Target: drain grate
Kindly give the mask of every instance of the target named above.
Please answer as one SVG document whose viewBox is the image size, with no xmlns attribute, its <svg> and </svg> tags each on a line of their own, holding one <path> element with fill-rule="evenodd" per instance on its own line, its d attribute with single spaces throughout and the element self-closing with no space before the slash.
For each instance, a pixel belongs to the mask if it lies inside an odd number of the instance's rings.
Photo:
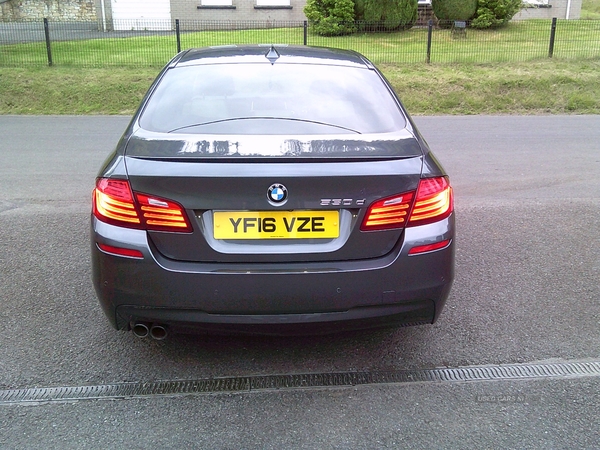
<svg viewBox="0 0 600 450">
<path fill-rule="evenodd" d="M 179 381 L 166 381 L 110 384 L 90 386 L 32 388 L 0 390 L 0 405 L 6 404 L 29 403 L 99 399 L 110 399 L 219 393 L 226 393 L 305 388 L 317 388 L 416 382 L 452 382 L 514 380 L 538 378 L 548 378 L 600 376 L 600 361 L 539 364 L 519 364 L 511 365 L 390 371 L 382 372 L 354 372 L 234 377 Z"/>
</svg>

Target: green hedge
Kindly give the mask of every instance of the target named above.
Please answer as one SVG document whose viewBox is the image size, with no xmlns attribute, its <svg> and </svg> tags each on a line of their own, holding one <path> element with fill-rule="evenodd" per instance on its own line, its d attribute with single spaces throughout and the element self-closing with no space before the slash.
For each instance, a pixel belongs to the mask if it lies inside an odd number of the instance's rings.
<svg viewBox="0 0 600 450">
<path fill-rule="evenodd" d="M 478 5 L 475 17 L 470 24 L 474 28 L 484 29 L 487 28 L 494 28 L 502 26 L 508 23 L 512 18 L 522 7 L 522 0 L 478 0 Z"/>
<path fill-rule="evenodd" d="M 417 0 L 354 0 L 355 6 L 355 19 L 364 25 L 360 27 L 365 31 L 391 31 L 407 29 L 411 28 L 417 20 Z"/>
<path fill-rule="evenodd" d="M 350 34 L 356 31 L 354 12 L 354 4 L 353 0 L 308 0 L 304 10 L 306 16 L 311 25 L 311 28 L 316 34 L 324 36 L 334 36 Z"/>
</svg>

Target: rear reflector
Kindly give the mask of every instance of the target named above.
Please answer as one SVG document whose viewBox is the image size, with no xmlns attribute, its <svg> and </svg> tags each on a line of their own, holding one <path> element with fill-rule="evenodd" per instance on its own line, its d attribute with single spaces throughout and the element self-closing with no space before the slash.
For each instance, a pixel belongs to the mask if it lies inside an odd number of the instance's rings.
<svg viewBox="0 0 600 450">
<path fill-rule="evenodd" d="M 182 206 L 175 202 L 161 198 L 135 192 L 135 197 L 127 180 L 116 180 L 103 178 L 97 180 L 93 196 L 93 214 L 100 220 L 107 223 L 124 227 L 157 231 L 192 232 L 192 228 Z"/>
<path fill-rule="evenodd" d="M 98 244 L 97 245 L 99 249 L 107 253 L 114 255 L 127 257 L 134 258 L 143 259 L 143 253 L 137 250 L 118 247 L 111 246 L 104 244 Z"/>
<path fill-rule="evenodd" d="M 417 246 L 411 248 L 408 254 L 413 255 L 430 252 L 432 251 L 439 250 L 445 248 L 450 244 L 451 240 L 446 240 L 432 244 Z"/>
</svg>

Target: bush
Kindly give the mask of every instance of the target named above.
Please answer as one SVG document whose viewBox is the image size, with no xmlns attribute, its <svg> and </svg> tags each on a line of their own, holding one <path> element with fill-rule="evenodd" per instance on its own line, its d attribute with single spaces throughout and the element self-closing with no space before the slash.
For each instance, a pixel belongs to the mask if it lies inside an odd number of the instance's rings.
<svg viewBox="0 0 600 450">
<path fill-rule="evenodd" d="M 440 21 L 442 26 L 449 25 L 455 21 L 468 21 L 473 18 L 476 12 L 478 4 L 478 0 L 432 0 L 432 8 L 436 18 Z"/>
<path fill-rule="evenodd" d="M 470 25 L 475 28 L 483 29 L 488 28 L 494 28 L 502 26 L 508 23 L 512 18 L 522 7 L 522 0 L 478 0 L 478 5 L 476 14 Z"/>
<path fill-rule="evenodd" d="M 313 31 L 317 34 L 324 36 L 331 36 L 349 34 L 355 32 L 354 13 L 354 4 L 353 0 L 308 0 L 306 5 L 304 11 Z"/>
<path fill-rule="evenodd" d="M 356 21 L 364 22 L 360 29 L 367 31 L 391 31 L 411 28 L 417 20 L 417 0 L 354 0 Z"/>
</svg>

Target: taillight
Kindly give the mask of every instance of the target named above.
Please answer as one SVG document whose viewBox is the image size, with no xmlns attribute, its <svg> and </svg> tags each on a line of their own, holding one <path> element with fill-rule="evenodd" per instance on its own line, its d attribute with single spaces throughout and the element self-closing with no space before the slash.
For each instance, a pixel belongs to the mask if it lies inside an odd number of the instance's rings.
<svg viewBox="0 0 600 450">
<path fill-rule="evenodd" d="M 191 228 L 182 207 L 178 204 L 174 202 L 160 198 L 136 193 L 135 196 L 140 208 L 143 220 L 146 225 L 147 229 L 163 231 L 174 231 L 191 232 Z"/>
<path fill-rule="evenodd" d="M 418 187 L 414 206 L 407 226 L 416 226 L 439 221 L 449 216 L 453 210 L 453 195 L 451 186 L 447 177 L 437 177 L 435 178 L 429 178 L 421 180 Z"/>
<path fill-rule="evenodd" d="M 400 228 L 405 226 L 408 218 L 413 198 L 413 193 L 409 192 L 404 194 L 384 199 L 377 201 L 370 206 L 361 227 L 361 231 L 371 231 Z"/>
<path fill-rule="evenodd" d="M 133 194 L 129 182 L 125 180 L 115 180 L 103 178 L 97 180 L 93 196 L 93 213 L 99 220 L 112 224 L 125 227 L 158 231 L 192 232 L 192 228 L 182 207 L 178 203 L 158 197 L 137 193 Z"/>
<path fill-rule="evenodd" d="M 441 220 L 449 216 L 453 210 L 453 199 L 452 190 L 447 177 L 421 179 L 417 190 L 382 199 L 375 202 L 369 207 L 361 226 L 361 231 L 370 231 L 394 229 L 431 223 Z"/>
<path fill-rule="evenodd" d="M 96 186 L 93 196 L 93 211 L 95 216 L 99 219 L 105 222 L 122 226 L 127 226 L 136 228 L 140 228 L 141 223 L 133 198 L 129 183 L 124 180 L 114 180 L 102 178 L 97 180 Z"/>
</svg>

